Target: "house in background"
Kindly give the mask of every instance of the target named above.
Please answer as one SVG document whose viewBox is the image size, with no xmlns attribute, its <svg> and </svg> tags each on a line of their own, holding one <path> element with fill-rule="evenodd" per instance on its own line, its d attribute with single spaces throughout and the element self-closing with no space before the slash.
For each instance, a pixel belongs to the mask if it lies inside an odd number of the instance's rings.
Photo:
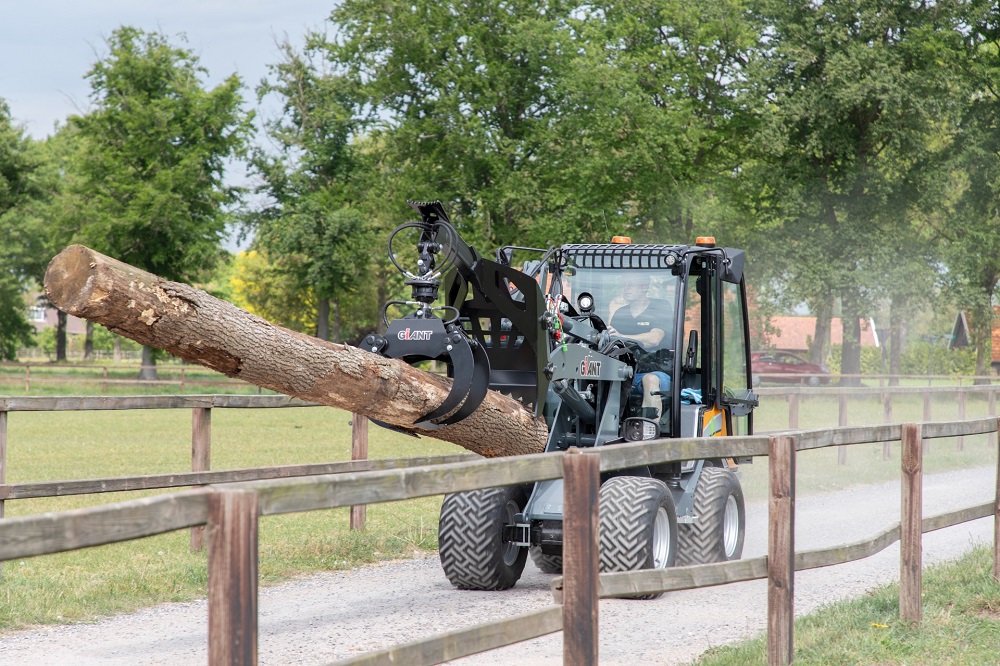
<svg viewBox="0 0 1000 666">
<path fill-rule="evenodd" d="M 28 307 L 28 319 L 38 333 L 48 328 L 55 328 L 57 324 L 57 309 L 51 305 L 45 297 L 39 294 L 33 298 L 34 305 Z M 86 334 L 86 324 L 85 320 L 67 314 L 67 334 Z"/>
<path fill-rule="evenodd" d="M 812 316 L 777 316 L 770 319 L 770 324 L 777 332 L 770 337 L 771 345 L 775 350 L 788 352 L 808 357 L 809 349 L 809 344 L 815 335 L 816 317 Z M 876 335 L 868 321 L 861 320 L 861 346 L 878 346 Z M 841 319 L 836 317 L 831 319 L 830 345 L 841 345 L 843 341 L 843 328 Z"/>
<path fill-rule="evenodd" d="M 948 345 L 949 349 L 966 347 L 972 345 L 972 335 L 970 325 L 971 315 L 961 310 L 956 318 Z M 992 351 L 991 366 L 995 372 L 1000 372 L 1000 306 L 994 306 L 994 317 L 991 329 L 991 345 Z"/>
</svg>

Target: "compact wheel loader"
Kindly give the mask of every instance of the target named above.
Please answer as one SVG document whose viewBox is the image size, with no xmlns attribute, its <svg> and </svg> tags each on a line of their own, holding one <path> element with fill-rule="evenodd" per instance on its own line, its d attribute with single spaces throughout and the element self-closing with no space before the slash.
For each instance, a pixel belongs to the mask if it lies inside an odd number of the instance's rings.
<svg viewBox="0 0 1000 666">
<path fill-rule="evenodd" d="M 416 421 L 415 427 L 427 431 L 462 420 L 478 407 L 489 388 L 513 396 L 545 419 L 549 430 L 546 452 L 648 439 L 752 434 L 757 396 L 752 393 L 743 251 L 716 246 L 712 238 L 701 238 L 693 245 L 634 244 L 617 236 L 610 244 L 569 244 L 543 250 L 510 246 L 498 249 L 495 260 L 485 258 L 462 240 L 439 202 L 409 202 L 422 219 L 398 227 L 389 238 L 389 258 L 406 276 L 413 300 L 388 302 L 382 311 L 387 333 L 367 335 L 359 347 L 412 363 L 431 359 L 443 361 L 455 382 L 444 403 Z M 627 469 L 602 474 L 599 513 L 600 564 L 602 571 L 623 571 L 740 559 L 744 543 L 745 503 L 736 468 L 738 461 L 720 457 Z M 501 590 L 516 585 L 529 555 L 544 573 L 562 572 L 563 487 L 561 479 L 520 486 L 498 487 L 448 495 L 442 505 L 439 530 L 440 559 L 446 576 L 458 589 Z M 403 265 L 398 249 L 406 237 L 416 246 L 416 265 Z M 413 312 L 390 322 L 386 316 L 390 304 Z M 514 268 L 514 254 L 536 257 Z"/>
</svg>

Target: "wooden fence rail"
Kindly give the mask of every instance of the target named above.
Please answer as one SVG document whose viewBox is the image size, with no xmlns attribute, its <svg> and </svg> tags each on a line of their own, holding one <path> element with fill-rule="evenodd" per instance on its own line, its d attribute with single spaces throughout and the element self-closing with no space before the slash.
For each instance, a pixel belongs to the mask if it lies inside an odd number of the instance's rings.
<svg viewBox="0 0 1000 666">
<path fill-rule="evenodd" d="M 593 593 L 556 594 L 564 608 L 548 607 L 534 613 L 463 629 L 352 659 L 342 663 L 390 664 L 395 663 L 431 664 L 567 628 L 569 616 L 580 629 L 564 633 L 566 664 L 596 662 L 596 597 L 682 589 L 764 577 L 769 579 L 768 663 L 785 665 L 794 659 L 792 611 L 795 570 L 832 565 L 868 556 L 899 540 L 904 528 L 912 533 L 901 546 L 906 552 L 920 544 L 912 534 L 914 524 L 920 533 L 992 515 L 1000 517 L 1000 465 L 994 502 L 923 519 L 919 501 L 905 501 L 900 522 L 872 539 L 818 551 L 794 553 L 794 460 L 796 451 L 907 438 L 907 459 L 902 472 L 918 482 L 923 469 L 910 459 L 921 438 L 952 437 L 998 431 L 996 418 L 911 426 L 891 425 L 783 433 L 779 436 L 647 441 L 592 449 L 580 454 L 551 453 L 499 460 L 477 460 L 411 468 L 236 483 L 93 508 L 0 521 L 0 561 L 121 541 L 200 525 L 209 524 L 209 663 L 256 663 L 257 523 L 260 516 L 388 501 L 567 476 L 565 506 L 585 506 L 593 513 L 570 522 L 580 527 L 566 537 L 568 543 L 591 544 L 595 539 L 596 501 L 585 501 L 596 490 L 592 480 L 598 466 L 604 470 L 713 456 L 769 455 L 772 483 L 769 550 L 767 558 L 658 571 L 597 575 L 596 558 L 567 552 L 566 572 L 577 579 L 566 583 L 567 589 L 597 591 Z M 919 572 L 912 552 L 902 553 L 901 567 L 911 567 L 901 587 L 901 615 L 906 619 L 902 595 L 919 602 Z M 571 458 L 590 470 L 576 482 L 570 481 Z M 1000 539 L 994 538 L 994 577 L 1000 577 Z"/>
</svg>

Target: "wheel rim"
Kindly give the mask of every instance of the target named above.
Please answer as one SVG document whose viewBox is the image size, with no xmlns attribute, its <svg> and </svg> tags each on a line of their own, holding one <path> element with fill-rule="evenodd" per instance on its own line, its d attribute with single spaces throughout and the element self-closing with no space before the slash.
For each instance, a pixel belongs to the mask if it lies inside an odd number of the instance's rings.
<svg viewBox="0 0 1000 666">
<path fill-rule="evenodd" d="M 723 525 L 723 533 L 725 553 L 728 560 L 734 556 L 739 536 L 739 512 L 737 502 L 735 496 L 730 494 L 727 499 L 725 509 Z"/>
<path fill-rule="evenodd" d="M 503 560 L 506 565 L 511 566 L 516 562 L 520 546 L 516 545 L 513 541 L 506 541 L 502 543 L 502 554 Z M 517 503 L 511 500 L 506 503 L 505 508 L 503 525 L 515 525 L 515 517 L 520 511 Z"/>
<path fill-rule="evenodd" d="M 661 506 L 658 509 L 654 520 L 652 540 L 653 568 L 658 569 L 666 568 L 670 553 L 671 531 L 669 517 L 665 508 Z"/>
</svg>

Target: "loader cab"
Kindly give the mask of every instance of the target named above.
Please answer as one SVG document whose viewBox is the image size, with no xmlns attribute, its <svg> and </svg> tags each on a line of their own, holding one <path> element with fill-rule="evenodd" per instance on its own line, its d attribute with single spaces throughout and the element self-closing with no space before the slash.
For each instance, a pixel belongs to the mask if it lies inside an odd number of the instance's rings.
<svg viewBox="0 0 1000 666">
<path fill-rule="evenodd" d="M 563 246 L 550 260 L 539 281 L 550 298 L 558 298 L 578 308 L 580 296 L 592 298 L 593 312 L 608 328 L 612 338 L 619 337 L 635 351 L 637 373 L 657 376 L 662 403 L 658 416 L 658 437 L 687 437 L 752 433 L 752 397 L 750 379 L 749 335 L 745 287 L 742 273 L 745 254 L 740 250 L 702 246 L 597 244 Z M 628 396 L 624 418 L 646 416 L 641 395 L 648 386 L 637 382 Z"/>
</svg>

